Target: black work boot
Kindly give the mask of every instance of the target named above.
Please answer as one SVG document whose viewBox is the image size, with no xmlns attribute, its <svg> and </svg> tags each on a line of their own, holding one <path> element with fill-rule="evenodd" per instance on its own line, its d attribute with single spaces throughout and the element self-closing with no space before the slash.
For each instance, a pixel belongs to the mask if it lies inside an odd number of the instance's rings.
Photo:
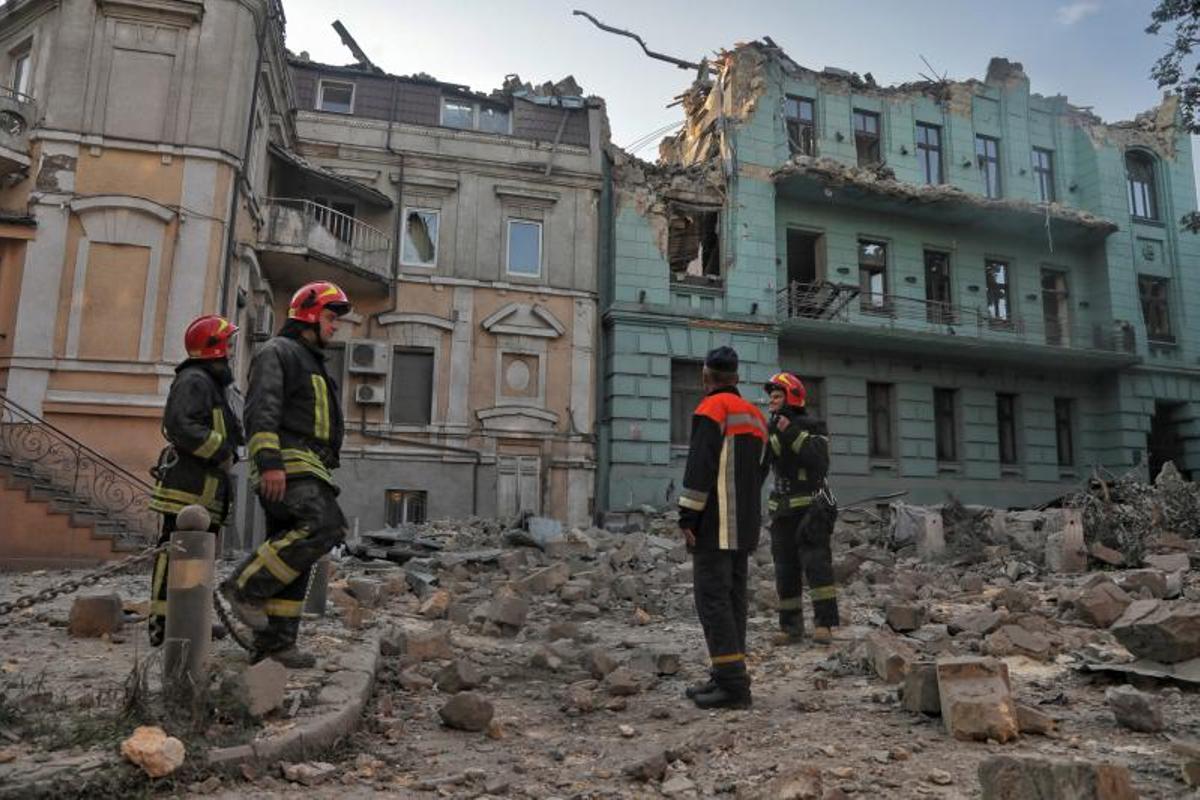
<svg viewBox="0 0 1200 800">
<path fill-rule="evenodd" d="M 257 652 L 251 660 L 255 663 L 268 658 L 276 661 L 286 667 L 294 669 L 305 669 L 314 667 L 316 663 L 316 658 L 313 654 L 300 650 L 293 646 L 281 650 L 270 652 Z"/>
<path fill-rule="evenodd" d="M 742 690 L 735 690 L 722 686 L 718 686 L 711 691 L 696 695 L 692 700 L 699 709 L 749 709 L 752 705 L 752 697 L 749 688 Z"/>
<path fill-rule="evenodd" d="M 233 577 L 219 584 L 218 591 L 221 597 L 229 607 L 231 611 L 238 620 L 253 630 L 258 631 L 266 630 L 269 624 L 269 618 L 265 612 L 261 601 L 257 602 L 245 597 L 237 587 Z"/>
<path fill-rule="evenodd" d="M 718 688 L 718 684 L 711 677 L 703 682 L 692 685 L 686 688 L 684 694 L 689 699 L 693 699 L 699 695 L 711 692 Z"/>
</svg>

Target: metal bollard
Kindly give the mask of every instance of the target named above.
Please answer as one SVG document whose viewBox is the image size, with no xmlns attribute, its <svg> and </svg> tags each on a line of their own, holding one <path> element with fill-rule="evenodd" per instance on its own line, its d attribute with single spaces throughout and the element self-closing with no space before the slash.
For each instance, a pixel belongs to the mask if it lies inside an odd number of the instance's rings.
<svg viewBox="0 0 1200 800">
<path fill-rule="evenodd" d="M 202 695 L 208 680 L 208 662 L 210 650 L 216 537 L 208 530 L 210 519 L 208 512 L 201 506 L 194 505 L 183 508 L 177 519 L 179 528 L 172 534 L 167 586 L 167 606 L 165 636 L 163 652 L 163 688 L 169 702 L 191 705 Z"/>
<path fill-rule="evenodd" d="M 328 592 L 328 585 L 331 568 L 331 560 L 329 555 L 325 555 L 313 564 L 303 612 L 307 614 L 323 617 L 326 611 Z"/>
</svg>

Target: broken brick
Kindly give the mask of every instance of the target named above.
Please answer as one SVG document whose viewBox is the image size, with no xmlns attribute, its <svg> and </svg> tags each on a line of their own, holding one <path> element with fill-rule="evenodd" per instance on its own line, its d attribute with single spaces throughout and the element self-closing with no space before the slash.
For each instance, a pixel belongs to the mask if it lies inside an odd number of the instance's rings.
<svg viewBox="0 0 1200 800">
<path fill-rule="evenodd" d="M 68 633 L 72 636 L 83 638 L 97 638 L 120 631 L 124 624 L 124 613 L 122 601 L 117 593 L 101 595 L 90 595 L 77 597 L 73 602 L 70 611 L 68 625 Z"/>
<path fill-rule="evenodd" d="M 878 676 L 888 683 L 899 683 L 908 672 L 911 664 L 918 659 L 916 654 L 910 646 L 893 635 L 880 631 L 873 631 L 866 639 L 867 660 Z"/>
<path fill-rule="evenodd" d="M 1002 743 L 1016 738 L 1019 732 L 1015 706 L 1011 694 L 1007 665 L 995 658 L 941 658 L 937 663 L 937 672 L 940 702 L 943 720 L 948 733 L 959 739 L 968 740 L 995 740 Z"/>
<path fill-rule="evenodd" d="M 1162 731 L 1165 727 L 1164 715 L 1161 706 L 1153 695 L 1138 690 L 1130 686 L 1109 687 L 1105 694 L 1106 701 L 1118 724 L 1131 730 L 1150 733 Z"/>
<path fill-rule="evenodd" d="M 1085 590 L 1074 603 L 1080 618 L 1089 624 L 1101 628 L 1108 628 L 1122 615 L 1133 600 L 1126 592 L 1112 582 L 1105 580 Z"/>
<path fill-rule="evenodd" d="M 937 665 L 933 662 L 917 662 L 912 664 L 904 679 L 904 683 L 901 691 L 903 708 L 914 712 L 935 715 L 941 713 L 941 709 L 937 675 Z"/>
<path fill-rule="evenodd" d="M 1139 657 L 1165 663 L 1174 663 L 1200 657 L 1200 603 L 1149 600 L 1137 601 L 1129 606 L 1124 615 L 1111 626 L 1110 631 L 1130 652 Z"/>
<path fill-rule="evenodd" d="M 889 603 L 885 611 L 888 625 L 897 632 L 909 632 L 917 630 L 924 624 L 926 613 L 924 607 L 918 605 L 901 603 Z"/>
<path fill-rule="evenodd" d="M 1125 766 L 1081 761 L 1052 760 L 1040 757 L 999 755 L 988 758 L 979 765 L 978 772 L 983 800 L 1027 800 L 1031 798 L 1045 798 L 1052 800 L 1134 800 L 1138 797 L 1133 788 L 1130 773 Z"/>
</svg>

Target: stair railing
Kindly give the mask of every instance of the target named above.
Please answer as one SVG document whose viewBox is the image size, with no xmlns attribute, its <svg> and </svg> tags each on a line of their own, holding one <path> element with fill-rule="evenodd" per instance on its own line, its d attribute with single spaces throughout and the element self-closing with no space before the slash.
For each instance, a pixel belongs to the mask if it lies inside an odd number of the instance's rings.
<svg viewBox="0 0 1200 800">
<path fill-rule="evenodd" d="M 5 461 L 19 472 L 23 470 L 32 478 L 68 495 L 62 500 L 75 500 L 79 512 L 92 515 L 97 521 L 110 523 L 121 530 L 115 532 L 149 538 L 155 535 L 159 522 L 158 514 L 149 508 L 152 485 L 86 445 L 73 436 L 18 404 L 0 389 L 0 461 Z"/>
</svg>

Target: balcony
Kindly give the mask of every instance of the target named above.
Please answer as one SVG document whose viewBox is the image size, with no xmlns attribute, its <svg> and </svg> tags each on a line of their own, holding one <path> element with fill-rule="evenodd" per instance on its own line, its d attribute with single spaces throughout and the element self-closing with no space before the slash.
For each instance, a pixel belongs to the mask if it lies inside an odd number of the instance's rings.
<svg viewBox="0 0 1200 800">
<path fill-rule="evenodd" d="M 331 279 L 344 283 L 347 291 L 386 292 L 392 278 L 391 259 L 391 238 L 381 231 L 353 217 L 307 199 L 291 198 L 268 198 L 264 203 L 266 223 L 260 239 L 261 262 L 269 279 L 281 288 L 292 289 L 312 280 Z M 330 270 L 338 270 L 336 277 Z"/>
<path fill-rule="evenodd" d="M 795 284 L 777 293 L 777 312 L 782 341 L 797 346 L 821 344 L 864 351 L 962 361 L 981 365 L 992 362 L 1083 370 L 1117 369 L 1138 363 L 1133 327 L 1127 323 L 1083 324 L 1048 316 L 1024 317 L 1011 314 L 1003 320 L 992 315 L 988 307 L 970 307 L 895 295 L 862 295 L 858 286 L 826 282 Z"/>
<path fill-rule="evenodd" d="M 0 178 L 15 172 L 27 170 L 32 163 L 29 154 L 28 131 L 36 122 L 36 106 L 32 98 L 8 87 L 0 86 Z"/>
</svg>

